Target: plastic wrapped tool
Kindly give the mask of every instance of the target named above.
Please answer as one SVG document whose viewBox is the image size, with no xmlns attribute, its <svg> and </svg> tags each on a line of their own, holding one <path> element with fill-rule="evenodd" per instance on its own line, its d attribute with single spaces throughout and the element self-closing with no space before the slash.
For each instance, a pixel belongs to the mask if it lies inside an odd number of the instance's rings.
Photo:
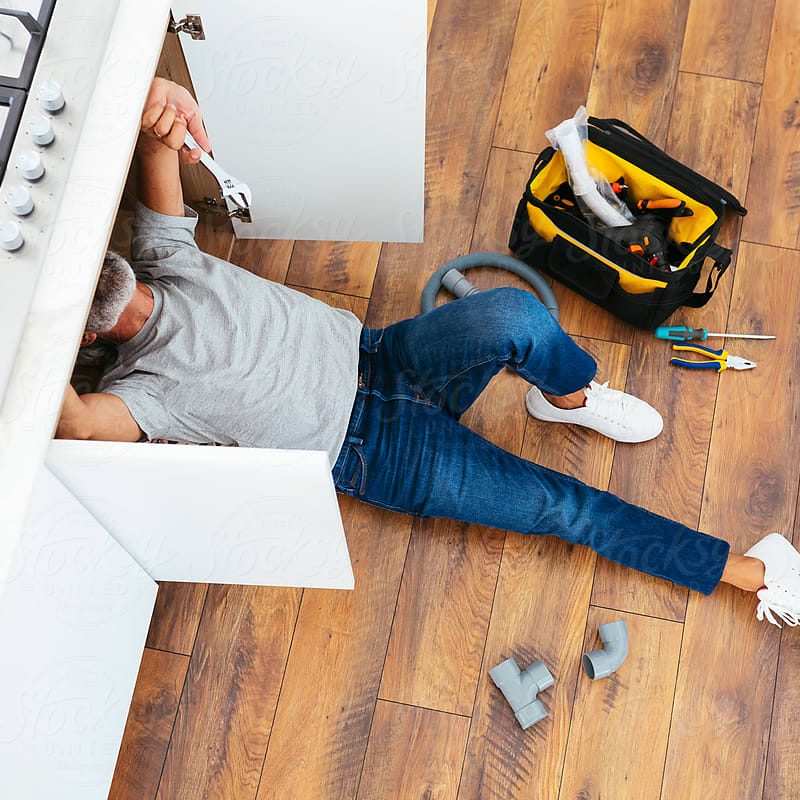
<svg viewBox="0 0 800 800">
<path fill-rule="evenodd" d="M 634 221 L 633 215 L 624 203 L 617 198 L 608 180 L 601 174 L 592 172 L 586 158 L 585 143 L 587 137 L 588 117 L 585 107 L 580 106 L 573 118 L 565 120 L 554 128 L 545 133 L 552 146 L 561 151 L 565 161 L 570 183 L 579 206 L 584 214 L 591 221 L 596 220 L 599 224 L 611 227 L 619 227 L 629 225 Z"/>
</svg>

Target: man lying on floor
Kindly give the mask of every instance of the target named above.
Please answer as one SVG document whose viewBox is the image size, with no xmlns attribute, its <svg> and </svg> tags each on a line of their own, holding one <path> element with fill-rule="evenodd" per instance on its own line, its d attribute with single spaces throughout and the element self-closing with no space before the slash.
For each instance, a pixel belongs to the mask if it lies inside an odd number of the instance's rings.
<svg viewBox="0 0 800 800">
<path fill-rule="evenodd" d="M 709 595 L 720 580 L 758 594 L 757 618 L 797 625 L 800 617 L 800 555 L 781 534 L 769 534 L 743 555 L 732 553 L 727 541 L 693 530 L 500 449 L 458 422 L 495 374 L 507 366 L 531 384 L 527 410 L 538 419 L 586 426 L 618 441 L 640 442 L 660 434 L 662 417 L 643 401 L 595 381 L 596 363 L 568 337 L 532 293 L 508 288 L 480 293 L 382 329 L 363 328 L 356 317 L 199 251 L 193 237 L 197 214 L 183 205 L 177 158 L 196 163 L 200 153 L 182 148 L 187 125 L 201 146 L 208 147 L 197 105 L 183 88 L 157 79 L 146 104 L 138 146 L 140 189 L 133 230 L 131 265 L 115 253 L 106 256 L 82 343 L 100 338 L 117 344 L 118 356 L 101 381 L 99 392 L 79 396 L 68 386 L 57 432 L 58 437 L 129 441 L 168 438 L 256 447 L 327 450 L 337 490 L 378 506 L 420 516 L 444 517 L 530 534 L 553 535 L 588 546 L 609 559 Z"/>
</svg>

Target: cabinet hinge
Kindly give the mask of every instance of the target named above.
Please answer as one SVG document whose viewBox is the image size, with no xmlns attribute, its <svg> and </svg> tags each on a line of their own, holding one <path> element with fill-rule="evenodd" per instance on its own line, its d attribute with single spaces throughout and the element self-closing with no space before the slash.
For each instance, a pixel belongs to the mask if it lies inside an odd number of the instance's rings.
<svg viewBox="0 0 800 800">
<path fill-rule="evenodd" d="M 190 34 L 192 39 L 199 40 L 204 40 L 205 38 L 202 20 L 199 14 L 188 14 L 182 19 L 176 22 L 170 13 L 170 21 L 168 25 L 167 32 L 175 34 L 186 33 Z"/>
</svg>

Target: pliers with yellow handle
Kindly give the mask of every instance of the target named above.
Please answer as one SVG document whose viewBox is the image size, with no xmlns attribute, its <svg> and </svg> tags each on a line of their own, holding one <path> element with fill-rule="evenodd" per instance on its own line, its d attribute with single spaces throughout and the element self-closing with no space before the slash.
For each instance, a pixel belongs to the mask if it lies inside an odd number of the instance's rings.
<svg viewBox="0 0 800 800">
<path fill-rule="evenodd" d="M 730 355 L 725 349 L 716 350 L 699 345 L 691 344 L 672 344 L 672 350 L 693 353 L 707 357 L 701 361 L 678 358 L 672 358 L 669 364 L 696 370 L 712 370 L 720 372 L 728 368 L 739 370 L 746 370 L 756 368 L 756 363 L 741 357 Z"/>
</svg>

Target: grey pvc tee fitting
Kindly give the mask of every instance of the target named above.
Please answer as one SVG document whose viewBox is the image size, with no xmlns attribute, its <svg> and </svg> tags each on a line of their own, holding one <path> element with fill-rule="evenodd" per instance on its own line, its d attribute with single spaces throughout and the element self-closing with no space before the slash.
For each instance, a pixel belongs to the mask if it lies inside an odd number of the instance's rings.
<svg viewBox="0 0 800 800">
<path fill-rule="evenodd" d="M 490 670 L 490 677 L 506 698 L 515 714 L 516 719 L 524 730 L 548 716 L 547 712 L 541 702 L 537 698 L 537 694 L 553 685 L 554 678 L 542 661 L 535 661 L 522 672 L 513 659 L 509 658 Z"/>
<path fill-rule="evenodd" d="M 621 619 L 616 621 L 600 625 L 598 630 L 600 638 L 604 645 L 603 648 L 582 655 L 582 662 L 585 672 L 592 681 L 607 677 L 621 666 L 628 656 L 628 633 L 625 621 Z"/>
</svg>

